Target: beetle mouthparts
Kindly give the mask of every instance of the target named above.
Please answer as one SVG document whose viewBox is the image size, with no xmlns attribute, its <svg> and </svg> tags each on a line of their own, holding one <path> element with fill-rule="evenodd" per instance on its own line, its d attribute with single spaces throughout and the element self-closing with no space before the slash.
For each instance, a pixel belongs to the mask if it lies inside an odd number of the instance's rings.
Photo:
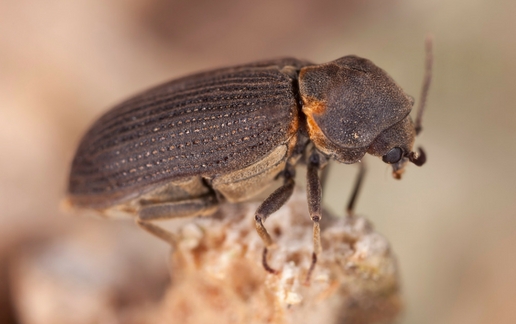
<svg viewBox="0 0 516 324">
<path fill-rule="evenodd" d="M 402 175 L 404 172 L 405 171 L 404 168 L 400 168 L 400 169 L 393 171 L 393 176 L 396 180 L 400 180 L 402 176 Z"/>
<path fill-rule="evenodd" d="M 408 161 L 407 157 L 403 157 L 398 162 L 391 165 L 393 170 L 392 173 L 393 178 L 397 180 L 399 180 L 401 179 L 404 172 L 405 172 L 405 168 L 406 164 Z"/>
</svg>

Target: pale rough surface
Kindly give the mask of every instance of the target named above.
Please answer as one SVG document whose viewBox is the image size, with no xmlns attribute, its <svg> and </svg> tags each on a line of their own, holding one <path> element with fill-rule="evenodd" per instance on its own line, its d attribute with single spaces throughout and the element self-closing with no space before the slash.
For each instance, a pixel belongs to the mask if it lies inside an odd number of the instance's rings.
<svg viewBox="0 0 516 324">
<path fill-rule="evenodd" d="M 265 225 L 273 234 L 277 247 L 270 252 L 270 265 L 281 271 L 279 275 L 268 274 L 261 266 L 262 243 L 254 230 L 253 216 L 258 204 L 225 205 L 218 214 L 218 218 L 204 218 L 186 226 L 180 232 L 181 241 L 179 249 L 172 254 L 172 283 L 161 309 L 161 323 L 183 323 L 188 324 L 213 322 L 216 317 L 216 323 L 391 323 L 397 316 L 402 306 L 400 295 L 396 261 L 385 238 L 374 231 L 366 219 L 359 217 L 332 220 L 327 213 L 322 234 L 323 252 L 309 285 L 305 284 L 306 274 L 310 264 L 312 243 L 312 224 L 307 213 L 305 192 L 297 190 L 286 206 L 268 219 Z"/>
<path fill-rule="evenodd" d="M 166 251 L 157 252 L 153 245 L 138 237 L 141 231 L 134 225 L 121 222 L 99 222 L 94 226 L 81 227 L 68 236 L 26 248 L 13 259 L 10 266 L 12 297 L 20 323 L 30 324 L 49 323 L 179 323 L 183 324 L 210 323 L 297 323 L 391 323 L 397 316 L 402 306 L 400 295 L 396 261 L 385 238 L 374 231 L 366 219 L 359 217 L 340 219 L 331 218 L 326 212 L 322 228 L 323 251 L 309 286 L 304 283 L 311 259 L 312 239 L 312 224 L 307 214 L 306 193 L 298 188 L 287 204 L 264 223 L 277 243 L 270 255 L 270 265 L 281 271 L 279 275 L 268 274 L 261 265 L 262 243 L 254 229 L 253 215 L 258 203 L 224 204 L 216 216 L 192 220 L 177 231 L 180 241 L 178 249 L 172 252 L 169 268 L 172 280 L 167 279 Z"/>
<path fill-rule="evenodd" d="M 19 323 L 34 324 L 85 324 L 102 323 L 119 324 L 153 323 L 152 318 L 164 289 L 169 283 L 166 265 L 163 259 L 167 252 L 161 250 L 161 256 L 155 253 L 147 253 L 156 247 L 135 238 L 136 226 L 126 226 L 121 222 L 111 223 L 99 221 L 98 226 L 85 226 L 65 236 L 39 244 L 27 246 L 10 261 L 9 273 L 13 302 Z"/>
</svg>

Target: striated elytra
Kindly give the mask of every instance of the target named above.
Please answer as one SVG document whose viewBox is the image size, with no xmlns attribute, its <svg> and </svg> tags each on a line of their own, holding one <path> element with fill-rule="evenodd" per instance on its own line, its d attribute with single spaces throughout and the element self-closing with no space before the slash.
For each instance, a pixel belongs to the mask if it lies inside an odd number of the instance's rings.
<svg viewBox="0 0 516 324">
<path fill-rule="evenodd" d="M 365 58 L 346 56 L 329 63 L 317 65 L 306 61 L 290 58 L 266 61 L 215 70 L 178 79 L 148 90 L 118 105 L 97 120 L 81 140 L 72 163 L 68 186 L 68 201 L 73 207 L 94 209 L 108 216 L 122 213 L 136 216 L 137 223 L 146 230 L 175 245 L 174 235 L 152 221 L 184 217 L 209 215 L 215 212 L 219 203 L 244 201 L 256 195 L 280 177 L 284 183 L 264 201 L 255 213 L 256 230 L 264 242 L 263 264 L 266 270 L 275 272 L 267 263 L 267 249 L 273 242 L 263 223 L 266 218 L 281 207 L 293 192 L 295 169 L 298 162 L 307 163 L 308 205 L 314 225 L 314 249 L 312 271 L 320 251 L 319 224 L 321 217 L 321 182 L 319 173 L 331 159 L 348 164 L 359 162 L 366 153 L 381 157 L 383 161 L 392 165 L 394 177 L 399 178 L 408 160 L 420 166 L 425 162 L 425 154 L 413 152 L 414 139 L 421 126 L 421 115 L 430 80 L 431 54 L 428 40 L 427 71 L 419 112 L 415 123 L 409 115 L 415 102 L 384 71 Z"/>
</svg>

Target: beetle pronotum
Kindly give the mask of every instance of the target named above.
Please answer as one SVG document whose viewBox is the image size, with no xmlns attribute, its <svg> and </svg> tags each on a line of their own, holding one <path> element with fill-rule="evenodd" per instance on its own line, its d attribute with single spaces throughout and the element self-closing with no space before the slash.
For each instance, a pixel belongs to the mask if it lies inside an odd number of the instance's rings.
<svg viewBox="0 0 516 324">
<path fill-rule="evenodd" d="M 263 222 L 289 199 L 294 189 L 295 166 L 301 161 L 307 163 L 307 195 L 309 212 L 314 224 L 313 234 L 314 242 L 311 272 L 320 253 L 321 183 L 319 174 L 330 158 L 348 164 L 359 162 L 366 153 L 381 157 L 384 162 L 392 165 L 394 177 L 399 179 L 407 160 L 419 166 L 426 160 L 422 150 L 417 153 L 412 150 L 416 134 L 421 130 L 421 119 L 431 78 L 431 40 L 427 39 L 426 74 L 415 124 L 409 115 L 414 102 L 385 72 L 370 61 L 356 56 L 346 56 L 329 63 L 317 65 L 306 61 L 290 58 L 279 59 L 220 69 L 181 78 L 148 90 L 118 105 L 97 120 L 81 140 L 71 167 L 68 189 L 68 201 L 74 207 L 94 209 L 108 216 L 122 212 L 136 215 L 136 222 L 147 231 L 174 245 L 174 235 L 152 221 L 213 214 L 220 202 L 240 202 L 253 197 L 281 176 L 284 183 L 260 205 L 255 214 L 256 231 L 264 242 L 263 265 L 268 272 L 276 272 L 267 263 L 267 252 L 272 240 Z"/>
</svg>

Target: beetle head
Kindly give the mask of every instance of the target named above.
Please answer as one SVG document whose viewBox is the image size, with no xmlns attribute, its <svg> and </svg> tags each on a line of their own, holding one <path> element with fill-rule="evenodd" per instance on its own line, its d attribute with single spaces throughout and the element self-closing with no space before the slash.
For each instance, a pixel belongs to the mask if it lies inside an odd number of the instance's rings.
<svg viewBox="0 0 516 324">
<path fill-rule="evenodd" d="M 418 166 L 422 166 L 426 161 L 426 155 L 422 148 L 418 148 L 418 152 L 411 151 L 415 137 L 422 131 L 422 118 L 431 81 L 433 58 L 432 51 L 433 39 L 431 35 L 428 35 L 425 42 L 426 50 L 426 66 L 422 89 L 415 122 L 413 123 L 409 115 L 399 123 L 381 133 L 375 140 L 368 149 L 368 153 L 382 157 L 382 159 L 385 163 L 392 164 L 393 170 L 393 175 L 396 179 L 400 179 L 408 160 Z"/>
<path fill-rule="evenodd" d="M 300 70 L 299 81 L 300 94 L 303 101 L 303 111 L 307 120 L 307 128 L 311 140 L 320 151 L 342 163 L 356 163 L 367 153 L 382 157 L 383 161 L 393 166 L 393 176 L 399 179 L 406 163 L 410 161 L 419 166 L 427 160 L 421 148 L 418 153 L 412 151 L 416 134 L 421 130 L 421 117 L 430 82 L 431 56 L 431 39 L 427 39 L 427 67 L 420 104 L 415 124 L 411 119 L 409 114 L 415 101 L 401 89 L 387 73 L 368 60 L 355 56 L 347 56 L 326 64 L 306 67 Z"/>
<path fill-rule="evenodd" d="M 367 149 L 367 153 L 381 157 L 384 162 L 393 166 L 393 175 L 396 179 L 400 179 L 406 164 L 409 161 L 419 166 L 423 165 L 426 160 L 426 156 L 423 150 L 419 147 L 419 152 L 412 151 L 413 146 L 416 134 L 416 130 L 410 116 L 406 116 L 404 119 L 382 132 Z"/>
</svg>

